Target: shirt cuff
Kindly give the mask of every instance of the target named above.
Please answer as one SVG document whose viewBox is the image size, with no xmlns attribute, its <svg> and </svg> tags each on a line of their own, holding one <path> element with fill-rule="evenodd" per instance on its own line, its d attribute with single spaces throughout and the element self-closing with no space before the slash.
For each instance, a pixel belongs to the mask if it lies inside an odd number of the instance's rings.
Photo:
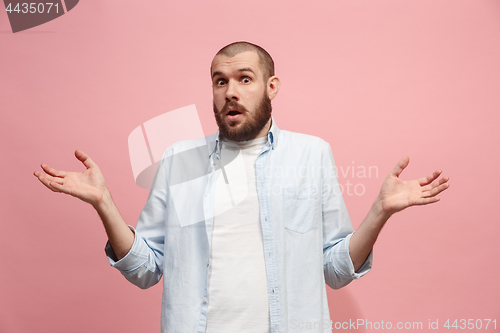
<svg viewBox="0 0 500 333">
<path fill-rule="evenodd" d="M 142 265 L 147 258 L 147 254 L 142 254 L 141 252 L 139 238 L 135 229 L 135 228 L 129 225 L 128 227 L 134 232 L 134 242 L 131 248 L 127 254 L 122 258 L 118 260 L 109 242 L 106 243 L 105 248 L 105 252 L 111 266 L 117 269 L 122 272 L 132 271 Z"/>
<path fill-rule="evenodd" d="M 354 232 L 346 237 L 343 243 L 345 250 L 341 252 L 348 256 L 342 262 L 346 263 L 347 267 L 343 267 L 353 279 L 358 279 L 370 271 L 372 266 L 373 254 L 373 248 L 372 250 L 363 264 L 357 272 L 355 272 L 354 266 L 351 258 L 349 254 L 349 245 L 351 237 L 354 233 Z"/>
</svg>

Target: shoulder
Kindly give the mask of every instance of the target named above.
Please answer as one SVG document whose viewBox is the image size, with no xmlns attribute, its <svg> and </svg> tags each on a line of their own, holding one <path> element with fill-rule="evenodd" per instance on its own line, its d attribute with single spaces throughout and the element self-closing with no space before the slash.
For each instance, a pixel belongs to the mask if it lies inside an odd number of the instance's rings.
<svg viewBox="0 0 500 333">
<path fill-rule="evenodd" d="M 194 139 L 184 140 L 179 141 L 168 147 L 165 152 L 164 155 L 168 156 L 190 150 L 194 149 L 201 150 L 207 150 L 207 152 L 211 152 L 215 147 L 216 137 L 216 133 L 207 136 Z"/>
<path fill-rule="evenodd" d="M 321 151 L 327 150 L 331 149 L 329 143 L 319 137 L 302 133 L 294 132 L 286 130 L 281 130 L 279 140 L 284 145 L 290 145 L 291 147 L 313 149 Z"/>
</svg>

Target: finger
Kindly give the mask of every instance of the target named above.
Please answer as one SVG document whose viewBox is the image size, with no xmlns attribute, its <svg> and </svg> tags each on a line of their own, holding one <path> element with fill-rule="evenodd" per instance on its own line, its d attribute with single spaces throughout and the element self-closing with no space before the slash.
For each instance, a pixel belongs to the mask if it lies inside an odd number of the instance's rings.
<svg viewBox="0 0 500 333">
<path fill-rule="evenodd" d="M 449 181 L 449 177 L 443 177 L 437 181 L 433 182 L 432 184 L 428 184 L 428 185 L 422 187 L 422 191 L 429 191 L 439 186 L 448 182 Z"/>
<path fill-rule="evenodd" d="M 49 186 L 49 181 L 44 176 L 41 172 L 37 171 L 34 172 L 35 177 L 37 177 L 40 182 L 47 187 L 52 190 Z"/>
<path fill-rule="evenodd" d="M 409 162 L 409 157 L 407 156 L 403 156 L 394 168 L 392 169 L 391 174 L 397 177 L 401 174 L 404 169 L 408 166 Z"/>
<path fill-rule="evenodd" d="M 71 194 L 71 190 L 63 185 L 55 182 L 49 182 L 49 186 L 55 189 L 56 192 L 60 192 L 63 193 L 72 195 Z"/>
<path fill-rule="evenodd" d="M 415 205 L 425 205 L 434 203 L 440 201 L 440 198 L 435 196 L 434 197 L 422 198 L 416 201 Z"/>
<path fill-rule="evenodd" d="M 41 176 L 37 176 L 40 182 L 49 189 L 54 192 L 60 192 L 57 189 L 50 185 L 53 184 L 57 184 L 54 182 L 52 182 L 45 177 L 45 175 L 39 175 Z"/>
<path fill-rule="evenodd" d="M 48 174 L 45 174 L 39 171 L 35 171 L 35 176 L 37 176 L 40 180 L 40 177 L 44 177 L 46 179 L 51 182 L 56 182 L 60 184 L 62 184 L 64 180 L 64 178 L 54 177 Z"/>
<path fill-rule="evenodd" d="M 436 170 L 431 174 L 425 177 L 423 177 L 417 180 L 419 184 L 420 185 L 422 186 L 430 184 L 439 177 L 439 175 L 443 172 L 440 170 Z"/>
<path fill-rule="evenodd" d="M 449 183 L 446 182 L 436 187 L 435 187 L 428 191 L 426 191 L 422 193 L 422 197 L 426 198 L 430 197 L 434 197 L 448 188 L 449 188 Z"/>
<path fill-rule="evenodd" d="M 97 166 L 87 154 L 82 151 L 77 149 L 75 152 L 75 157 L 83 163 L 87 169 L 91 168 L 92 167 L 97 167 Z"/>
<path fill-rule="evenodd" d="M 449 177 L 445 176 L 447 177 L 442 177 L 437 183 L 437 185 L 441 185 L 446 183 L 449 184 L 448 181 L 449 181 Z"/>
<path fill-rule="evenodd" d="M 55 177 L 65 177 L 67 173 L 65 171 L 57 170 L 45 164 L 41 164 L 42 169 L 48 174 Z"/>
</svg>

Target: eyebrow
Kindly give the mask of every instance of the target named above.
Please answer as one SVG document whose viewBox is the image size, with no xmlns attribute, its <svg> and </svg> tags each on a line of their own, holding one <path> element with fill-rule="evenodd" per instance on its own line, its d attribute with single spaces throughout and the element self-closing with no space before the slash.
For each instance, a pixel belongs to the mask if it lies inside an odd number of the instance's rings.
<svg viewBox="0 0 500 333">
<path fill-rule="evenodd" d="M 222 72 L 216 71 L 218 72 L 215 72 L 213 73 L 212 78 L 216 77 L 217 76 L 222 75 Z"/>
<path fill-rule="evenodd" d="M 237 70 L 239 71 L 237 72 L 250 72 L 254 74 L 256 73 L 250 68 L 242 68 Z M 212 78 L 213 78 L 220 75 L 221 77 L 223 74 L 223 73 L 219 71 L 217 71 L 212 74 Z"/>
<path fill-rule="evenodd" d="M 247 72 L 245 71 L 251 72 L 255 74 L 255 72 L 250 68 L 241 68 L 243 69 L 239 69 L 238 72 Z"/>
</svg>

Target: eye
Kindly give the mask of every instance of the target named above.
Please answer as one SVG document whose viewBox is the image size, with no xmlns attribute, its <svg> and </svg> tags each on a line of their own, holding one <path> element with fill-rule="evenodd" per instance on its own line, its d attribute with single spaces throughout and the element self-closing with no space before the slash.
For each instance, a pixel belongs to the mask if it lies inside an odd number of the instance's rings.
<svg viewBox="0 0 500 333">
<path fill-rule="evenodd" d="M 217 86 L 221 86 L 225 84 L 227 82 L 223 79 L 217 79 L 215 82 L 215 83 Z"/>
<path fill-rule="evenodd" d="M 244 83 L 250 83 L 251 81 L 252 80 L 248 77 L 244 77 L 240 80 Z"/>
</svg>

